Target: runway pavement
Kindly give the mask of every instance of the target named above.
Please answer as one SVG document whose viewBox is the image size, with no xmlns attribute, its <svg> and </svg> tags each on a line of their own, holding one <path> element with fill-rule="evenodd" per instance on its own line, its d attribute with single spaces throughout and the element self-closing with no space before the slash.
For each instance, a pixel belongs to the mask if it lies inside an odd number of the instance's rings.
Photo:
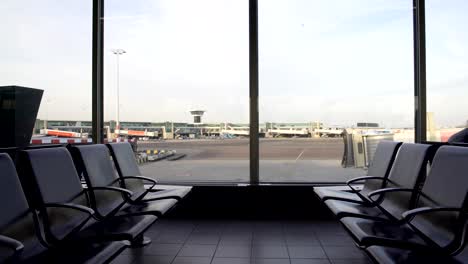
<svg viewBox="0 0 468 264">
<path fill-rule="evenodd" d="M 341 160 L 344 149 L 343 139 L 339 138 L 321 138 L 317 139 L 303 138 L 297 138 L 293 139 L 260 139 L 260 156 L 262 160 Z M 249 159 L 249 140 L 244 138 L 239 139 L 209 140 L 175 140 L 151 142 L 138 142 L 138 150 L 155 149 L 168 149 L 175 150 L 179 153 L 187 154 L 186 160 L 240 160 Z"/>
<path fill-rule="evenodd" d="M 138 150 L 155 149 L 170 149 L 187 155 L 184 159 L 174 161 L 166 160 L 144 164 L 140 168 L 145 176 L 152 176 L 163 182 L 249 182 L 249 139 L 219 139 L 217 140 L 171 140 L 152 142 L 138 142 Z M 260 139 L 260 177 L 262 182 L 343 182 L 351 178 L 365 174 L 364 169 L 348 168 L 341 168 L 341 162 L 344 145 L 342 139 L 335 139 L 331 138 L 325 139 L 296 138 L 292 139 Z"/>
</svg>

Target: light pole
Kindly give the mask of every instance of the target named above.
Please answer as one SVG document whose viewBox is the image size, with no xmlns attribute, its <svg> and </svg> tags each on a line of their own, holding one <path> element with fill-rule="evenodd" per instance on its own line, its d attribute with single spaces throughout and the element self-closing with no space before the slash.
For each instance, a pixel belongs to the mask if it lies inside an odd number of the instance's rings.
<svg viewBox="0 0 468 264">
<path fill-rule="evenodd" d="M 126 53 L 126 51 L 122 49 L 111 49 L 112 53 L 116 55 L 116 130 L 120 130 L 119 112 L 119 103 L 120 105 L 119 98 L 119 59 L 120 55 L 122 55 Z"/>
<path fill-rule="evenodd" d="M 49 114 L 49 110 L 50 104 L 54 103 L 52 98 L 48 98 L 46 101 L 45 110 L 46 114 L 45 115 L 44 125 L 44 129 L 48 129 Z"/>
</svg>

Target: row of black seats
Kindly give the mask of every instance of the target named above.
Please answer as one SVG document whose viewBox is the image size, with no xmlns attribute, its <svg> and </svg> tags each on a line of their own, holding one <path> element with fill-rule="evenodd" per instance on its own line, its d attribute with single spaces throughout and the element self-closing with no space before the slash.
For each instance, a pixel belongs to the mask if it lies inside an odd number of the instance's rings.
<svg viewBox="0 0 468 264">
<path fill-rule="evenodd" d="M 39 148 L 20 150 L 15 153 L 16 166 L 9 154 L 0 152 L 0 263 L 108 263 L 127 247 L 140 247 L 152 242 L 143 234 L 157 220 L 190 192 L 191 187 L 171 186 L 160 186 L 154 179 L 142 176 L 138 168 L 131 146 L 127 143 L 114 143 L 106 145 L 81 145 L 62 147 Z M 82 183 L 80 176 L 84 178 L 86 184 Z"/>
<path fill-rule="evenodd" d="M 383 141 L 378 144 L 373 161 L 369 167 L 368 175 L 348 181 L 347 189 L 340 190 L 328 187 L 317 187 L 314 192 L 337 217 L 359 247 L 365 250 L 376 263 L 468 263 L 468 249 L 465 249 L 468 205 L 468 148 L 459 146 L 402 143 L 398 142 Z M 357 189 L 355 184 L 364 181 L 363 189 Z"/>
</svg>

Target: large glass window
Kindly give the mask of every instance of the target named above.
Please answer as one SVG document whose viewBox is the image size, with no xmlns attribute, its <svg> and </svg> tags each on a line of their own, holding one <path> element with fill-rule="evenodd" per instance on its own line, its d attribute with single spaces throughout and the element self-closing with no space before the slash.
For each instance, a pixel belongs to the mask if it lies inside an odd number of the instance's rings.
<svg viewBox="0 0 468 264">
<path fill-rule="evenodd" d="M 259 5 L 259 31 L 260 81 L 259 95 L 260 109 L 260 121 L 264 137 L 260 141 L 260 177 L 262 182 L 340 182 L 365 173 L 364 169 L 369 163 L 376 143 L 382 139 L 414 141 L 413 62 L 412 1 L 336 0 L 331 1 L 285 0 L 260 0 Z M 342 163 L 346 144 L 349 157 Z M 362 149 L 358 148 L 359 141 L 366 147 Z M 354 151 L 350 153 L 354 141 Z"/>
<path fill-rule="evenodd" d="M 447 141 L 450 136 L 468 126 L 468 107 L 465 106 L 468 99 L 468 33 L 465 26 L 468 25 L 468 17 L 465 15 L 468 10 L 468 2 L 461 0 L 444 1 L 438 0 L 426 0 L 426 38 L 427 70 L 427 136 L 428 140 L 437 141 Z"/>
<path fill-rule="evenodd" d="M 408 0 L 386 1 L 361 0 L 355 1 L 259 0 L 260 125 L 260 176 L 262 182 L 341 182 L 365 172 L 377 143 L 383 139 L 414 142 L 413 51 L 412 2 Z M 105 5 L 105 33 L 104 46 L 105 134 L 107 140 L 122 139 L 137 139 L 137 154 L 143 174 L 156 176 L 164 182 L 249 182 L 249 33 L 248 0 L 155 0 L 138 0 L 130 2 L 122 0 L 106 0 Z M 0 86 L 15 85 L 43 89 L 44 94 L 33 137 L 44 143 L 66 142 L 71 139 L 82 142 L 89 140 L 91 131 L 92 23 L 92 4 L 79 1 L 20 1 L 4 0 L 0 5 L 5 23 L 0 24 L 0 31 L 7 39 L 0 43 Z M 449 5 L 443 1 L 427 0 L 427 78 L 428 140 L 445 141 L 451 135 L 467 126 L 468 112 L 462 105 L 467 99 L 463 92 L 466 85 L 467 55 L 463 45 L 468 39 L 463 27 L 467 21 L 463 13 L 467 6 L 463 1 L 453 1 Z"/>
<path fill-rule="evenodd" d="M 66 142 L 70 139 L 79 141 L 83 139 L 87 140 L 91 131 L 91 99 L 92 89 L 91 85 L 92 67 L 92 2 L 76 0 L 70 1 L 63 1 L 43 0 L 39 1 L 29 0 L 20 1 L 12 0 L 2 0 L 0 4 L 2 19 L 0 26 L 0 33 L 2 37 L 0 44 L 0 86 L 14 85 L 40 89 L 44 90 L 42 101 L 39 111 L 33 138 L 35 143 L 50 143 L 53 138 L 57 142 Z"/>
<path fill-rule="evenodd" d="M 204 0 L 200 1 L 184 0 L 157 1 L 141 0 L 134 1 L 108 0 L 105 4 L 105 121 L 109 129 L 108 138 L 138 138 L 138 155 L 143 162 L 140 168 L 145 175 L 156 175 L 160 181 L 181 182 L 219 181 L 238 182 L 249 182 L 249 160 L 248 137 L 249 131 L 248 4 L 248 0 Z M 159 157 L 166 157 L 168 152 L 176 155 L 159 161 Z M 175 157 L 180 159 L 170 160 Z"/>
</svg>

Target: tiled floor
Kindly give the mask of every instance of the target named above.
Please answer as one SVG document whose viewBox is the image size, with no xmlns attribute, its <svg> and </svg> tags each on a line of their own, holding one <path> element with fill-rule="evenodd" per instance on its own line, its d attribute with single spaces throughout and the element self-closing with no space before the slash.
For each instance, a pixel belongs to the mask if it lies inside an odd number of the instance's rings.
<svg viewBox="0 0 468 264">
<path fill-rule="evenodd" d="M 112 263 L 117 264 L 226 264 L 306 264 L 371 263 L 367 256 L 357 248 L 349 237 L 338 223 L 329 221 L 325 222 L 316 221 L 312 222 L 248 221 L 218 221 L 198 220 L 194 221 L 162 220 L 150 229 L 146 235 L 152 239 L 153 243 L 142 249 L 128 249 Z"/>
</svg>

